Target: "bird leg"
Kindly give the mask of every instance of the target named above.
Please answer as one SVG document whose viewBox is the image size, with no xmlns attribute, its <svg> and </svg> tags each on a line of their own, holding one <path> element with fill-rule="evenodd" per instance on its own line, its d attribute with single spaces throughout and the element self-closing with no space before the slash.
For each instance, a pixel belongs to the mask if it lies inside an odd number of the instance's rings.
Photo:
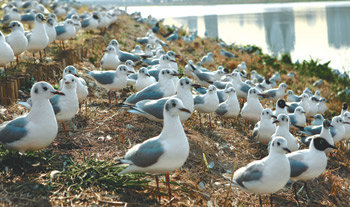
<svg viewBox="0 0 350 207">
<path fill-rule="evenodd" d="M 109 104 L 111 105 L 111 100 L 110 91 L 108 91 Z"/>
<path fill-rule="evenodd" d="M 200 127 L 202 125 L 201 118 L 201 116 L 199 112 L 198 112 L 200 124 Z"/>
<path fill-rule="evenodd" d="M 270 206 L 273 207 L 273 194 L 271 194 L 270 197 Z"/>
<path fill-rule="evenodd" d="M 168 188 L 169 202 L 171 202 L 172 196 L 171 194 L 170 181 L 169 173 L 166 173 L 166 180 Z"/>
<path fill-rule="evenodd" d="M 68 138 L 68 134 L 66 130 L 65 123 L 63 121 L 62 124 L 65 134 L 66 138 Z"/>
<path fill-rule="evenodd" d="M 297 193 L 296 186 L 295 187 L 296 183 L 293 183 L 292 186 L 294 193 L 294 198 L 296 202 L 298 207 L 300 206 Z"/>
<path fill-rule="evenodd" d="M 114 91 L 115 100 L 116 102 L 116 106 L 118 103 L 118 99 L 116 91 Z"/>
<path fill-rule="evenodd" d="M 156 182 L 157 188 L 157 192 L 158 202 L 160 205 L 161 199 L 159 187 L 159 179 L 157 175 L 155 175 Z"/>
<path fill-rule="evenodd" d="M 262 202 L 261 195 L 259 195 L 259 201 L 260 207 L 262 207 Z"/>
<path fill-rule="evenodd" d="M 85 119 L 87 119 L 88 107 L 87 108 L 88 104 L 88 100 L 87 99 L 83 102 L 85 102 Z"/>
<path fill-rule="evenodd" d="M 33 58 L 34 64 L 36 60 L 35 59 L 35 53 L 33 51 Z"/>
<path fill-rule="evenodd" d="M 211 129 L 212 127 L 212 123 L 210 114 L 208 114 L 209 118 L 209 125 Z"/>
<path fill-rule="evenodd" d="M 40 62 L 42 62 L 42 54 L 40 49 L 39 53 L 40 57 Z"/>
<path fill-rule="evenodd" d="M 305 181 L 304 183 L 304 187 L 306 192 L 307 200 L 308 201 L 310 197 L 310 195 L 309 191 L 307 187 L 307 183 Z"/>
<path fill-rule="evenodd" d="M 19 63 L 19 55 L 16 56 L 16 62 L 18 66 Z"/>
</svg>

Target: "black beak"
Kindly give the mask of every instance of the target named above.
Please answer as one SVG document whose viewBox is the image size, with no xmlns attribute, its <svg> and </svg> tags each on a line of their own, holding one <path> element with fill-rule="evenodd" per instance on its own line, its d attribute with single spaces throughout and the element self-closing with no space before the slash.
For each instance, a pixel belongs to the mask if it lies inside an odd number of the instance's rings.
<svg viewBox="0 0 350 207">
<path fill-rule="evenodd" d="M 178 55 L 175 55 L 176 58 L 180 58 L 182 56 Z"/>
<path fill-rule="evenodd" d="M 342 122 L 345 124 L 350 124 L 350 122 Z"/>
<path fill-rule="evenodd" d="M 277 119 L 277 116 L 273 115 L 271 115 L 272 118 Z"/>
<path fill-rule="evenodd" d="M 288 148 L 284 148 L 282 149 L 289 153 L 291 153 L 291 152 Z"/>
<path fill-rule="evenodd" d="M 333 145 L 330 145 L 328 146 L 329 148 L 338 149 L 337 147 Z"/>
<path fill-rule="evenodd" d="M 170 60 L 170 62 L 175 62 L 176 64 L 176 61 L 174 60 Z"/>
<path fill-rule="evenodd" d="M 144 74 L 148 77 L 151 77 L 151 75 L 149 74 Z"/>
<path fill-rule="evenodd" d="M 191 86 L 195 88 L 197 88 L 195 89 L 202 87 L 198 84 L 192 84 Z"/>
<path fill-rule="evenodd" d="M 72 74 L 76 77 L 80 77 L 76 74 Z"/>
<path fill-rule="evenodd" d="M 223 71 L 226 73 L 229 73 L 229 70 L 225 68 L 224 69 Z"/>
<path fill-rule="evenodd" d="M 65 94 L 60 91 L 56 90 L 57 91 L 51 92 L 56 95 L 61 95 L 65 96 Z"/>
<path fill-rule="evenodd" d="M 274 120 L 273 123 L 279 123 L 279 120 Z"/>
<path fill-rule="evenodd" d="M 286 104 L 284 105 L 289 108 L 290 106 Z"/>
<path fill-rule="evenodd" d="M 190 114 L 191 114 L 191 110 L 190 112 L 189 110 L 185 108 L 181 108 L 178 110 L 189 113 Z"/>
</svg>

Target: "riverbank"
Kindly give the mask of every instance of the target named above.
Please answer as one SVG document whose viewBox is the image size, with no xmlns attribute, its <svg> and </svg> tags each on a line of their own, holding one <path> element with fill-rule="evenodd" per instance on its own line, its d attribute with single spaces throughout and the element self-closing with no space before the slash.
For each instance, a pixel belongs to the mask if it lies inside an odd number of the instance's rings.
<svg viewBox="0 0 350 207">
<path fill-rule="evenodd" d="M 128 16 L 123 15 L 104 33 L 97 32 L 91 33 L 82 32 L 78 37 L 71 41 L 67 50 L 63 50 L 57 45 L 50 46 L 43 63 L 34 63 L 30 53 L 24 56 L 19 66 L 10 67 L 8 75 L 15 77 L 24 71 L 33 78 L 38 71 L 42 71 L 41 79 L 27 79 L 34 81 L 46 80 L 56 85 L 65 65 L 72 64 L 77 68 L 80 76 L 87 80 L 90 92 L 87 119 L 83 109 L 70 124 L 70 137 L 66 138 L 61 128 L 53 144 L 41 152 L 41 160 L 37 152 L 31 152 L 26 155 L 26 174 L 23 175 L 22 157 L 16 153 L 4 149 L 0 149 L 0 205 L 9 206 L 61 206 L 121 205 L 142 206 L 156 206 L 156 186 L 152 175 L 139 174 L 123 176 L 117 175 L 123 168 L 115 165 L 113 159 L 121 156 L 133 145 L 160 133 L 162 125 L 131 114 L 115 106 L 109 106 L 106 91 L 95 85 L 93 81 L 83 73 L 83 67 L 93 70 L 99 69 L 103 50 L 111 39 L 117 39 L 122 50 L 131 51 L 136 44 L 136 37 L 144 36 L 149 29 L 149 25 L 137 23 Z M 190 143 L 190 156 L 182 169 L 171 175 L 173 195 L 177 198 L 172 202 L 173 206 L 223 206 L 227 204 L 238 206 L 250 206 L 258 204 L 258 196 L 250 195 L 235 189 L 229 192 L 228 187 L 231 174 L 234 170 L 266 155 L 266 148 L 250 138 L 251 130 L 246 128 L 241 118 L 234 120 L 224 120 L 216 117 L 214 127 L 210 128 L 207 118 L 202 117 L 202 124 L 198 122 L 199 115 L 195 112 L 184 126 Z M 214 71 L 220 64 L 231 71 L 244 60 L 250 70 L 256 70 L 267 77 L 279 70 L 283 82 L 287 82 L 289 88 L 300 94 L 306 86 L 313 90 L 320 89 L 322 96 L 327 98 L 328 111 L 325 116 L 330 117 L 340 112 L 342 100 L 350 100 L 348 95 L 338 96 L 336 95 L 350 85 L 349 79 L 339 77 L 326 65 L 321 65 L 314 61 L 297 64 L 291 63 L 289 56 L 278 59 L 262 53 L 258 47 L 238 46 L 226 49 L 236 54 L 237 58 L 227 59 L 220 56 L 220 47 L 215 39 L 204 39 L 196 38 L 193 43 L 187 43 L 180 40 L 169 44 L 168 50 L 174 50 L 180 57 L 177 61 L 181 70 L 190 59 L 197 61 L 209 51 L 214 51 L 214 63 L 207 68 Z M 338 150 L 330 155 L 328 170 L 320 177 L 309 183 L 313 201 L 308 202 L 303 198 L 301 202 L 303 206 L 347 206 L 350 198 L 350 153 L 349 146 L 340 143 Z M 0 124 L 27 112 L 24 108 L 14 104 L 0 109 Z M 274 196 L 274 204 L 281 206 L 294 206 L 293 194 L 289 186 Z M 165 179 L 161 178 L 162 205 L 167 205 Z M 159 37 L 164 40 L 163 36 L 172 29 L 162 25 Z M 120 99 L 124 99 L 131 94 L 132 89 L 124 90 Z M 46 74 L 44 70 L 58 67 L 54 75 Z M 317 87 L 312 84 L 320 78 L 324 78 L 322 86 Z M 27 94 L 31 84 L 23 88 L 23 98 Z M 263 101 L 265 105 L 271 107 L 271 102 Z M 288 76 L 289 71 L 294 74 L 295 78 Z M 263 203 L 269 203 L 266 197 Z M 305 193 L 300 195 L 305 199 Z"/>
</svg>

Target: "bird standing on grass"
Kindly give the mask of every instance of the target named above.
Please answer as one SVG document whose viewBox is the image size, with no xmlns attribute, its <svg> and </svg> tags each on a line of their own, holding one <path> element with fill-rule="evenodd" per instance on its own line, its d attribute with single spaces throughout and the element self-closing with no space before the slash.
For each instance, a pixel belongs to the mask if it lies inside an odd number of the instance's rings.
<svg viewBox="0 0 350 207">
<path fill-rule="evenodd" d="M 158 174 L 166 173 L 166 179 L 168 187 L 169 199 L 170 203 L 172 196 L 171 194 L 169 173 L 181 167 L 185 162 L 189 154 L 189 144 L 182 125 L 179 118 L 179 113 L 183 112 L 191 114 L 189 110 L 185 108 L 181 100 L 175 98 L 171 98 L 166 103 L 163 110 L 164 116 L 164 120 L 162 132 L 157 136 L 149 139 L 140 144 L 138 144 L 129 149 L 125 156 L 119 160 L 119 164 L 128 164 L 130 165 L 119 174 L 125 174 L 135 172 L 142 172 Z M 159 201 L 160 201 L 159 187 L 158 180 L 158 176 L 156 175 L 157 188 Z"/>
<path fill-rule="evenodd" d="M 30 111 L 27 115 L 20 117 L 9 122 L 5 123 L 0 126 L 0 143 L 2 143 L 4 147 L 16 150 L 22 153 L 29 151 L 39 150 L 46 147 L 51 144 L 54 139 L 57 135 L 58 129 L 54 111 L 49 99 L 56 95 L 64 97 L 65 94 L 56 90 L 47 82 L 37 82 L 32 86 L 31 93 L 31 97 L 32 105 Z"/>
<path fill-rule="evenodd" d="M 291 168 L 287 156 L 286 158 L 286 153 L 290 151 L 287 146 L 287 141 L 282 137 L 275 137 L 270 144 L 270 150 L 269 155 L 261 160 L 257 160 L 252 162 L 245 166 L 239 169 L 234 173 L 233 180 L 233 184 L 241 189 L 246 192 L 259 194 L 259 198 L 260 206 L 262 206 L 262 203 L 260 194 L 271 194 L 276 192 L 283 188 L 287 183 L 290 177 Z M 270 195 L 271 207 L 272 205 L 272 198 Z"/>
</svg>

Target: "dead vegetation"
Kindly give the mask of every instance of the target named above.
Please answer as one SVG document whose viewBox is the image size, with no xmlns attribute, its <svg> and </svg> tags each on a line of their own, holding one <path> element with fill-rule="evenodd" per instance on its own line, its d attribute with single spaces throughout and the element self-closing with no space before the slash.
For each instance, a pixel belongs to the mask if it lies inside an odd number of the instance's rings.
<svg viewBox="0 0 350 207">
<path fill-rule="evenodd" d="M 118 175 L 122 168 L 114 164 L 114 158 L 121 157 L 133 145 L 160 133 L 162 125 L 136 116 L 108 103 L 106 91 L 93 84 L 93 81 L 83 74 L 83 67 L 93 70 L 99 67 L 99 61 L 103 55 L 102 50 L 111 39 L 117 39 L 123 50 L 130 51 L 135 45 L 135 39 L 145 34 L 148 29 L 147 25 L 136 23 L 126 16 L 121 16 L 117 24 L 112 25 L 106 34 L 91 34 L 83 33 L 69 44 L 69 48 L 64 52 L 54 44 L 48 52 L 49 59 L 39 64 L 28 57 L 17 67 L 10 72 L 14 76 L 25 71 L 28 76 L 35 77 L 35 81 L 44 80 L 57 84 L 64 66 L 73 64 L 90 85 L 89 105 L 86 120 L 84 108 L 70 124 L 70 137 L 66 138 L 61 129 L 54 142 L 46 149 L 42 150 L 40 160 L 37 152 L 31 152 L 25 155 L 25 175 L 23 167 L 23 157 L 16 152 L 0 149 L 0 206 L 109 206 L 156 206 L 155 181 L 151 175 L 139 174 L 124 176 Z M 209 128 L 208 119 L 204 118 L 201 126 L 198 120 L 198 114 L 194 113 L 184 126 L 190 143 L 190 155 L 184 167 L 171 175 L 173 193 L 176 199 L 171 204 L 175 206 L 244 206 L 258 206 L 258 196 L 248 194 L 236 189 L 229 190 L 229 181 L 233 171 L 255 159 L 259 159 L 266 155 L 266 148 L 250 138 L 251 130 L 246 129 L 241 118 L 234 120 L 223 120 L 215 118 L 214 128 Z M 239 57 L 233 60 L 224 59 L 219 54 L 220 48 L 214 39 L 197 39 L 191 44 L 180 42 L 170 43 L 169 48 L 181 56 L 178 63 L 182 70 L 189 59 L 196 61 L 210 51 L 214 51 L 215 63 L 207 67 L 213 71 L 220 64 L 231 70 L 242 61 L 246 62 L 248 67 L 266 75 L 271 75 L 277 70 L 281 72 L 283 81 L 287 81 L 288 86 L 299 93 L 307 86 L 316 89 L 311 85 L 317 78 L 303 77 L 293 70 L 293 66 L 279 62 L 280 68 L 276 68 L 264 62 L 263 57 L 259 54 L 243 52 L 237 49 L 232 50 Z M 301 205 L 306 206 L 349 206 L 350 198 L 350 148 L 343 143 L 339 150 L 330 156 L 328 170 L 320 177 L 309 183 L 312 194 L 312 201 L 307 202 L 303 193 Z M 328 115 L 340 112 L 340 102 L 334 90 L 327 90 L 331 86 L 325 81 L 321 88 L 324 93 L 322 95 L 330 100 L 328 106 L 331 111 Z M 0 123 L 11 120 L 27 111 L 16 104 L 0 109 Z M 274 205 L 279 206 L 296 206 L 289 186 L 274 196 Z M 165 181 L 161 178 L 162 205 L 167 205 Z M 288 80 L 287 71 L 294 71 L 296 80 Z M 123 92 L 121 99 L 130 94 L 131 88 Z M 27 95 L 29 86 L 23 88 L 23 93 Z M 269 204 L 268 198 L 264 198 L 264 203 Z M 266 106 L 271 106 L 271 102 L 265 102 Z M 163 27 L 162 34 L 167 33 Z"/>
</svg>

